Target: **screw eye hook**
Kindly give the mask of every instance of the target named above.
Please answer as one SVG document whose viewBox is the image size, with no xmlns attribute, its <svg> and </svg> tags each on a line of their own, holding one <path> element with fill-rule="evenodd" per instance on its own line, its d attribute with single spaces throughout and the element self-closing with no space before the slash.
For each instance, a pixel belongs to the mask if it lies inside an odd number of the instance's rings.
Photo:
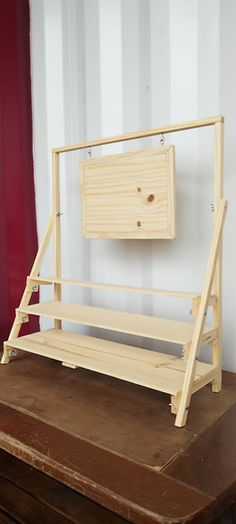
<svg viewBox="0 0 236 524">
<path fill-rule="evenodd" d="M 163 132 L 160 139 L 160 143 L 163 148 L 165 141 L 165 137 Z"/>
</svg>

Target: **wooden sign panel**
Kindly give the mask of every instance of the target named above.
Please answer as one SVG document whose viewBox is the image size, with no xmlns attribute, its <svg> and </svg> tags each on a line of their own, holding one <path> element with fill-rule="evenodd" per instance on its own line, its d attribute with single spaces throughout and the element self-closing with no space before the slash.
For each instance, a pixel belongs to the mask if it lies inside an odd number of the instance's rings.
<svg viewBox="0 0 236 524">
<path fill-rule="evenodd" d="M 169 146 L 158 148 L 145 149 L 139 151 L 87 159 L 80 162 L 81 174 L 81 190 L 83 233 L 84 238 L 143 239 L 170 239 L 175 237 L 175 171 L 174 146 Z"/>
</svg>

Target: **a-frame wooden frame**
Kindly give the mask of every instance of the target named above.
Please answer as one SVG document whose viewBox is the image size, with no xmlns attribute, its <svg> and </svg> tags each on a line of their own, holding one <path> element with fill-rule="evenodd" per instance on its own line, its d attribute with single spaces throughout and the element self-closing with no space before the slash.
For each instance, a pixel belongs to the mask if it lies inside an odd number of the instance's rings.
<svg viewBox="0 0 236 524">
<path fill-rule="evenodd" d="M 18 349 L 40 354 L 55 359 L 72 368 L 84 367 L 171 394 L 171 412 L 176 414 L 175 425 L 181 427 L 186 423 L 191 397 L 194 392 L 211 382 L 213 392 L 219 392 L 221 388 L 221 304 L 222 232 L 227 203 L 223 198 L 223 116 L 209 118 L 140 132 L 131 133 L 54 149 L 52 153 L 53 188 L 53 212 L 27 282 L 8 340 L 4 344 L 4 352 L 0 363 L 7 364 Z M 215 214 L 215 225 L 202 293 L 147 289 L 82 281 L 63 280 L 61 273 L 61 220 L 60 197 L 60 154 L 69 152 L 119 142 L 176 132 L 181 132 L 213 125 L 215 132 L 215 193 L 214 198 Z M 187 323 L 85 306 L 62 303 L 61 287 L 67 284 L 95 288 L 100 288 L 154 295 L 172 296 L 192 300 L 192 308 L 196 316 L 195 323 Z M 183 346 L 183 357 L 179 358 L 95 338 L 75 333 L 63 332 L 62 327 L 63 320 L 84 324 L 176 343 Z M 27 322 L 30 314 L 54 318 L 54 329 L 22 337 L 18 337 L 22 323 Z M 32 293 L 41 285 L 52 285 L 54 289 L 54 301 L 43 304 L 29 305 Z M 54 256 L 54 277 L 40 277 L 40 269 L 51 236 L 53 236 Z M 212 346 L 212 360 L 210 364 L 199 361 L 200 346 L 207 343 Z M 205 326 L 206 315 L 209 306 L 213 307 L 213 327 Z"/>
</svg>

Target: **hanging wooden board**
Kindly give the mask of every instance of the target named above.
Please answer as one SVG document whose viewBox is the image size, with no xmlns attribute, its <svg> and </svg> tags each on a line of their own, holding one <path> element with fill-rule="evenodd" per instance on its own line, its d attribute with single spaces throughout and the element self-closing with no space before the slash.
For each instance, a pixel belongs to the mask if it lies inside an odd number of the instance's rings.
<svg viewBox="0 0 236 524">
<path fill-rule="evenodd" d="M 81 182 L 81 195 L 83 234 L 85 238 L 141 239 L 170 239 L 175 237 L 175 153 L 174 146 L 145 149 L 139 151 L 87 159 L 80 162 Z"/>
</svg>

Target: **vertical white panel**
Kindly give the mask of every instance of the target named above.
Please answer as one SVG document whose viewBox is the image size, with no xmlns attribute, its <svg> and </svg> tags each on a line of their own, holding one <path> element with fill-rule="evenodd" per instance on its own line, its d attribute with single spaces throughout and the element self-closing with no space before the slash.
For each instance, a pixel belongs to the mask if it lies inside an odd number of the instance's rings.
<svg viewBox="0 0 236 524">
<path fill-rule="evenodd" d="M 121 19 L 121 0 L 100 0 L 99 4 L 100 8 L 100 59 L 101 81 L 101 121 L 102 135 L 107 136 L 121 133 L 123 129 L 122 85 L 122 62 Z M 118 152 L 123 150 L 122 144 L 113 145 L 113 150 Z M 109 153 L 111 149 L 109 146 L 103 148 L 104 153 Z"/>
<path fill-rule="evenodd" d="M 163 2 L 163 0 L 150 0 L 150 33 L 151 45 L 150 49 L 151 85 L 151 127 L 160 127 L 169 123 L 170 123 L 170 45 L 169 2 Z M 158 139 L 155 137 L 152 144 L 156 144 Z"/>
<path fill-rule="evenodd" d="M 47 113 L 48 147 L 50 182 L 48 189 L 51 193 L 52 183 L 52 164 L 51 149 L 57 144 L 61 144 L 65 142 L 64 111 L 64 94 L 63 57 L 62 34 L 63 30 L 62 23 L 62 0 L 44 0 L 45 32 L 45 62 L 46 84 L 46 106 Z M 46 290 L 47 286 L 41 286 L 41 300 L 48 299 L 49 290 Z M 52 325 L 52 321 L 42 317 L 41 324 L 44 329 Z M 65 193 L 66 187 L 63 179 L 61 183 L 61 194 Z M 62 161 L 60 166 L 63 168 Z"/>
<path fill-rule="evenodd" d="M 51 206 L 51 196 L 49 188 L 49 183 L 50 175 L 48 161 L 48 125 L 47 110 L 46 87 L 45 54 L 45 32 L 44 3 L 36 0 L 30 0 L 30 35 L 31 57 L 31 80 L 32 102 L 33 136 L 34 175 L 36 199 L 36 209 L 38 234 L 39 242 L 42 237 L 48 220 Z M 42 202 L 44 202 L 45 210 L 42 214 Z"/>
<path fill-rule="evenodd" d="M 123 90 L 123 132 L 140 130 L 141 126 L 141 87 L 143 78 L 140 61 L 140 2 L 135 0 L 128 1 L 122 0 L 122 46 Z M 142 242 L 136 241 L 135 242 L 127 240 L 122 242 L 124 247 L 123 255 L 124 259 L 123 273 L 122 280 L 130 285 L 137 286 L 142 286 L 142 274 L 143 270 L 142 257 Z M 127 293 L 125 305 L 126 310 L 141 313 L 143 303 L 142 296 Z M 142 146 L 142 141 L 134 141 L 124 143 L 124 151 L 136 150 Z M 141 343 L 140 337 L 133 337 L 131 343 L 138 345 Z"/>
<path fill-rule="evenodd" d="M 141 129 L 144 129 L 150 127 L 150 67 L 150 2 L 145 0 L 139 0 L 139 52 L 140 74 L 140 123 Z M 149 140 L 146 140 L 147 144 L 149 143 Z"/>
<path fill-rule="evenodd" d="M 163 2 L 160 0 L 150 0 L 150 11 L 149 15 L 150 19 L 150 113 L 150 127 L 159 127 L 169 123 L 170 119 L 170 25 L 169 21 L 170 13 L 169 2 Z M 144 264 L 143 283 L 144 287 L 152 287 L 154 286 L 163 287 L 162 276 L 165 271 L 166 259 L 165 248 L 163 253 L 165 242 L 152 241 L 147 243 L 146 258 L 146 263 Z M 165 301 L 161 300 L 157 297 L 144 297 L 144 307 L 147 313 L 152 313 L 158 315 L 162 315 L 162 309 L 165 305 Z M 160 137 L 157 136 L 152 138 L 150 142 L 153 147 L 160 147 Z M 152 348 L 157 348 L 157 343 L 153 340 Z"/>
<path fill-rule="evenodd" d="M 139 52 L 139 46 L 140 42 L 139 37 L 139 18 L 140 20 L 139 3 L 137 0 L 130 0 L 128 3 L 126 0 L 122 0 L 122 65 L 123 83 L 122 87 L 123 91 L 123 105 L 122 109 L 123 117 L 123 128 L 124 132 L 132 131 L 140 129 L 140 86 L 141 78 Z M 132 141 L 129 143 L 124 143 L 124 149 L 129 151 L 137 148 L 137 141 Z"/>
<path fill-rule="evenodd" d="M 62 4 L 63 32 L 63 47 L 64 115 L 65 143 L 76 143 L 84 139 L 86 124 L 84 97 L 85 88 L 84 39 L 84 5 L 83 0 L 72 0 L 68 2 L 64 0 Z M 61 156 L 63 168 L 61 175 L 62 189 L 61 199 L 63 215 L 61 219 L 62 227 L 62 271 L 65 278 L 90 280 L 90 242 L 86 243 L 81 237 L 80 189 L 79 180 L 79 161 L 82 155 L 74 151 L 73 153 Z M 89 303 L 90 299 L 89 290 L 65 286 L 63 290 L 63 299 L 69 302 L 78 302 Z"/>
<path fill-rule="evenodd" d="M 203 3 L 199 1 L 198 6 L 198 99 L 199 117 L 213 115 L 220 114 L 219 97 L 220 86 L 219 81 L 219 43 L 220 39 L 219 28 L 219 8 L 220 0 L 207 0 Z M 197 242 L 201 244 L 201 250 L 198 257 L 199 272 L 203 270 L 204 253 L 207 253 L 212 232 L 213 224 L 213 217 L 210 204 L 214 199 L 214 128 L 206 128 L 199 131 L 199 149 L 197 181 L 195 198 L 198 203 L 198 210 L 201 220 L 198 220 L 196 226 Z"/>
<path fill-rule="evenodd" d="M 197 0 L 170 0 L 170 38 L 171 52 L 170 57 L 171 77 L 170 81 L 171 95 L 171 118 L 173 122 L 195 119 L 198 115 L 197 96 L 197 9 L 198 4 Z"/>
<path fill-rule="evenodd" d="M 84 3 L 84 72 L 85 78 L 84 93 L 85 115 L 85 138 L 88 139 L 97 138 L 101 137 L 101 81 L 100 58 L 100 33 L 99 10 L 99 2 L 96 0 L 86 0 Z M 96 148 L 93 153 L 95 155 L 99 154 L 99 148 Z"/>
<path fill-rule="evenodd" d="M 100 36 L 99 13 L 99 2 L 96 0 L 88 0 L 84 2 L 84 76 L 85 80 L 84 91 L 85 121 L 85 129 L 84 138 L 87 139 L 101 137 L 101 83 L 100 60 Z M 100 263 L 99 245 L 96 241 L 90 240 L 84 240 L 84 248 L 83 255 L 85 263 L 89 267 L 90 273 L 89 279 L 98 280 L 101 278 L 100 271 Z M 101 293 L 94 290 L 89 291 L 91 304 L 100 303 Z M 100 148 L 94 148 L 92 152 L 93 157 L 101 154 Z M 83 154 L 86 159 L 88 156 L 88 151 L 84 151 Z M 92 334 L 96 335 L 96 331 L 92 330 Z"/>
<path fill-rule="evenodd" d="M 122 101 L 122 90 L 121 25 L 121 2 L 116 0 L 101 0 L 99 3 L 99 15 L 100 49 L 100 90 L 101 96 L 100 100 L 101 114 L 101 135 L 106 136 L 122 133 L 123 124 Z M 123 248 L 120 242 L 115 242 L 111 240 L 93 240 L 93 247 L 92 272 L 93 279 L 111 282 L 122 280 Z M 105 292 L 93 291 L 93 300 L 104 305 L 111 305 L 115 303 L 110 292 Z M 104 147 L 102 149 L 103 154 L 110 154 L 121 151 L 123 147 L 121 143 L 117 145 Z M 118 293 L 116 307 L 122 307 L 122 298 Z"/>
<path fill-rule="evenodd" d="M 42 190 L 37 196 L 37 218 L 40 234 L 42 230 L 41 223 L 45 228 L 45 217 L 49 218 L 52 208 L 51 193 L 52 185 L 51 152 L 52 147 L 65 142 L 64 123 L 63 82 L 63 63 L 61 1 L 53 0 L 44 0 L 40 3 L 35 0 L 31 1 L 31 57 L 35 57 L 32 67 L 32 73 L 34 80 L 32 86 L 33 95 L 34 133 L 34 150 L 35 158 L 41 157 L 48 161 L 42 165 L 40 160 L 35 167 L 36 191 L 37 189 L 37 180 L 40 186 L 43 185 L 47 194 L 45 199 Z M 44 273 L 49 274 L 52 270 L 52 259 L 49 254 L 46 259 L 43 268 Z M 51 298 L 50 290 L 46 286 L 41 288 L 41 299 L 44 300 Z M 43 328 L 48 328 L 52 323 L 46 319 L 42 319 L 41 324 Z M 38 85 L 36 81 L 41 77 Z M 42 117 L 44 112 L 47 118 Z M 47 139 L 45 142 L 44 132 Z M 42 113 L 40 117 L 37 113 Z"/>
<path fill-rule="evenodd" d="M 198 132 L 194 131 L 173 134 L 171 138 L 176 147 L 176 169 L 177 173 L 176 182 L 177 204 L 177 239 L 166 251 L 166 278 L 169 270 L 170 274 L 169 285 L 185 288 L 192 285 L 198 288 L 200 284 L 200 275 L 197 270 L 197 258 L 196 233 L 197 223 L 199 219 L 198 210 L 195 194 L 197 181 L 198 139 Z M 197 8 L 198 2 L 194 0 L 180 0 L 176 2 L 170 0 L 170 117 L 172 122 L 179 122 L 198 118 L 198 49 L 197 30 L 198 16 Z M 175 259 L 175 271 L 171 271 L 170 266 Z"/>
<path fill-rule="evenodd" d="M 198 85 L 199 111 L 200 115 L 205 116 L 218 114 L 219 110 L 219 92 L 220 84 L 219 80 L 220 76 L 219 63 L 220 36 L 219 32 L 220 28 L 219 12 L 220 6 L 220 0 L 206 0 L 203 2 L 199 2 L 198 5 Z"/>
<path fill-rule="evenodd" d="M 225 116 L 225 194 L 229 201 L 229 205 L 226 219 L 224 240 L 223 285 L 224 294 L 223 297 L 223 364 L 225 369 L 236 371 L 236 333 L 235 322 L 236 300 L 235 270 L 236 264 L 235 230 L 236 218 L 236 178 L 235 174 L 236 158 L 236 99 L 235 95 L 236 91 L 236 63 L 235 59 L 236 45 L 236 33 L 235 29 L 236 11 L 236 4 L 234 0 L 226 0 L 224 3 L 220 2 L 220 34 L 219 38 L 220 48 L 220 76 L 219 80 L 220 92 L 220 107 L 221 111 Z"/>
<path fill-rule="evenodd" d="M 64 82 L 64 74 L 63 53 L 62 40 L 63 36 L 62 3 L 63 0 L 43 0 L 44 5 L 45 27 L 45 59 L 46 86 L 47 108 L 48 122 L 47 126 L 48 130 L 48 145 L 50 150 L 57 144 L 62 144 L 65 142 L 64 119 L 64 96 L 63 92 Z"/>
<path fill-rule="evenodd" d="M 146 129 L 151 127 L 151 80 L 150 57 L 150 46 L 151 42 L 150 27 L 151 22 L 150 17 L 150 1 L 139 0 L 139 44 L 138 48 L 140 73 L 140 129 Z M 152 258 L 152 250 L 153 242 L 150 240 L 145 240 L 145 242 L 139 242 L 138 247 L 138 253 L 140 265 L 141 287 L 148 287 L 152 286 L 153 271 Z M 142 294 L 142 312 L 145 314 L 152 314 L 153 298 Z M 151 147 L 151 139 L 145 139 L 140 142 L 140 147 Z M 151 341 L 144 340 L 143 338 L 142 343 L 143 348 L 147 345 L 151 348 Z"/>
</svg>

